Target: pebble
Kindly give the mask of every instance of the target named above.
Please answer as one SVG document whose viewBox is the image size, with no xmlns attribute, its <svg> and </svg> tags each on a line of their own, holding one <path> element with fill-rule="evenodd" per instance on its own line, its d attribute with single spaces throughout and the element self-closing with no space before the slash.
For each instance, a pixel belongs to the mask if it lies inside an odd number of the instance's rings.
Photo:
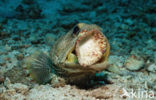
<svg viewBox="0 0 156 100">
<path fill-rule="evenodd" d="M 120 68 L 116 65 L 112 65 L 108 67 L 107 70 L 114 73 L 119 74 L 121 74 L 121 72 Z"/>
<path fill-rule="evenodd" d="M 121 29 L 126 30 L 130 27 L 129 26 L 125 24 L 121 24 L 120 28 L 121 26 Z"/>
<path fill-rule="evenodd" d="M 10 79 L 8 78 L 6 78 L 4 82 L 4 87 L 5 85 L 8 89 L 8 87 L 11 83 Z"/>
<path fill-rule="evenodd" d="M 142 59 L 137 58 L 137 57 L 133 55 L 131 56 L 126 60 L 125 64 L 124 64 L 127 69 L 132 71 L 136 71 L 142 68 L 144 64 L 144 60 Z"/>
<path fill-rule="evenodd" d="M 21 53 L 16 55 L 17 60 L 22 60 L 24 57 L 25 56 Z"/>
<path fill-rule="evenodd" d="M 134 23 L 132 19 L 126 19 L 125 22 L 126 23 L 130 25 L 134 25 L 132 24 Z"/>
<path fill-rule="evenodd" d="M 11 89 L 15 89 L 16 91 L 17 92 L 23 94 L 25 94 L 29 89 L 30 88 L 26 85 L 19 83 L 14 83 L 16 84 L 12 84 L 8 85 L 8 88 Z"/>
<path fill-rule="evenodd" d="M 152 64 L 146 69 L 151 72 L 156 72 L 156 64 Z"/>
<path fill-rule="evenodd" d="M 4 76 L 0 76 L 0 84 L 4 82 L 5 78 L 4 80 Z"/>
<path fill-rule="evenodd" d="M 33 35 L 29 38 L 32 44 L 39 44 L 41 42 L 37 36 Z"/>
<path fill-rule="evenodd" d="M 5 45 L 5 49 L 6 51 L 10 51 L 11 50 L 11 46 Z"/>
</svg>

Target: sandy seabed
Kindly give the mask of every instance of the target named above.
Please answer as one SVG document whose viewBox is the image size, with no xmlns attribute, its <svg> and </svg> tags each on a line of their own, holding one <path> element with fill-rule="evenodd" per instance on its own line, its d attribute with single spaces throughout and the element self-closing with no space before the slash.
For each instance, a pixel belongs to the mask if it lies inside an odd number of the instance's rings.
<svg viewBox="0 0 156 100">
<path fill-rule="evenodd" d="M 31 0 L 33 1 L 25 0 L 10 0 L 6 1 L 2 0 L 0 2 L 0 100 L 123 100 L 152 100 L 156 99 L 156 22 L 156 4 L 155 0 L 139 0 L 135 1 L 131 0 L 106 0 L 102 1 L 98 0 L 74 0 L 66 0 L 68 1 L 60 0 Z M 75 86 L 69 84 L 61 87 L 54 87 L 50 84 L 40 85 L 31 81 L 26 69 L 22 69 L 18 66 L 25 58 L 37 50 L 39 50 L 48 53 L 54 42 L 63 34 L 69 31 L 73 26 L 80 22 L 96 24 L 103 28 L 103 32 L 108 39 L 111 47 L 110 55 L 108 60 L 109 64 L 109 68 L 98 74 L 107 76 L 107 78 L 111 83 L 102 82 L 105 84 L 93 88 L 85 89 L 81 89 Z"/>
</svg>

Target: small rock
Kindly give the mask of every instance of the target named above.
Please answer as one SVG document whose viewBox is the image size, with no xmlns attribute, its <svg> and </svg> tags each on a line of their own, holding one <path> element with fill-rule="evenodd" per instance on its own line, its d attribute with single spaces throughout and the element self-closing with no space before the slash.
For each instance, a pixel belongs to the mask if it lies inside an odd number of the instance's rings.
<svg viewBox="0 0 156 100">
<path fill-rule="evenodd" d="M 125 22 L 126 23 L 129 25 L 133 25 L 133 20 L 129 19 L 126 19 Z"/>
<path fill-rule="evenodd" d="M 152 64 L 146 69 L 151 72 L 156 72 L 156 64 Z"/>
<path fill-rule="evenodd" d="M 130 27 L 129 26 L 125 24 L 121 24 L 120 28 L 121 26 L 121 29 L 126 30 Z"/>
<path fill-rule="evenodd" d="M 41 42 L 37 36 L 33 35 L 29 38 L 32 44 L 37 44 L 41 43 Z"/>
<path fill-rule="evenodd" d="M 126 61 L 124 65 L 126 66 L 126 68 L 132 71 L 136 71 L 142 68 L 144 64 L 144 60 L 133 55 L 129 57 Z"/>
<path fill-rule="evenodd" d="M 20 53 L 21 54 L 17 54 L 16 56 L 17 60 L 22 60 L 24 57 L 24 55 Z"/>
<path fill-rule="evenodd" d="M 10 61 L 11 59 L 11 58 L 6 56 L 6 57 L 3 58 L 4 61 Z"/>
<path fill-rule="evenodd" d="M 5 85 L 8 89 L 8 87 L 11 83 L 10 79 L 8 78 L 6 78 L 4 82 L 4 87 Z"/>
<path fill-rule="evenodd" d="M 20 83 L 14 83 L 16 84 L 11 84 L 7 87 L 10 89 L 15 89 L 16 91 L 17 92 L 22 94 L 26 93 L 29 89 L 28 86 Z"/>
<path fill-rule="evenodd" d="M 0 76 L 0 84 L 4 82 L 5 78 L 4 80 L 4 76 Z"/>
<path fill-rule="evenodd" d="M 122 75 L 126 73 L 128 70 L 123 67 L 124 62 L 127 57 L 128 56 L 120 56 L 114 55 L 110 55 L 108 60 L 109 66 L 107 69 L 107 70 L 116 74 Z"/>
<path fill-rule="evenodd" d="M 125 75 L 130 71 L 126 70 L 128 69 L 122 68 L 121 67 L 114 64 L 110 66 L 106 69 L 109 71 L 119 75 Z"/>
<path fill-rule="evenodd" d="M 117 74 L 121 74 L 121 72 L 120 67 L 116 66 L 117 65 L 112 65 L 113 66 L 109 66 L 107 69 L 108 71 L 113 72 Z"/>
<path fill-rule="evenodd" d="M 11 50 L 11 46 L 5 45 L 5 49 L 6 51 L 10 51 Z"/>
</svg>

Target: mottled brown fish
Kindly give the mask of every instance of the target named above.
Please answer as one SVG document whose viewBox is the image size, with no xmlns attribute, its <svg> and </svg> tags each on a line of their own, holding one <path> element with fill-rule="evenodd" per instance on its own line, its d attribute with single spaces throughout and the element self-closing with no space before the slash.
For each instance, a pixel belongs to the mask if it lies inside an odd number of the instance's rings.
<svg viewBox="0 0 156 100">
<path fill-rule="evenodd" d="M 49 58 L 45 56 L 45 54 L 39 53 L 38 52 L 38 56 L 35 56 L 34 60 L 29 64 L 29 68 L 31 73 L 31 76 L 40 83 L 46 83 L 44 82 L 51 79 L 50 77 L 51 69 L 55 69 L 54 70 L 55 75 L 65 80 L 65 83 L 79 84 L 84 83 L 98 72 L 103 71 L 107 66 L 107 59 L 109 54 L 110 48 L 110 46 L 106 37 L 102 32 L 102 29 L 98 26 L 94 24 L 90 24 L 80 23 L 76 25 L 75 25 L 68 33 L 63 36 L 59 38 L 53 46 L 50 52 L 50 56 Z M 43 54 L 44 56 L 42 57 Z M 50 68 L 47 67 L 49 66 Z"/>
</svg>

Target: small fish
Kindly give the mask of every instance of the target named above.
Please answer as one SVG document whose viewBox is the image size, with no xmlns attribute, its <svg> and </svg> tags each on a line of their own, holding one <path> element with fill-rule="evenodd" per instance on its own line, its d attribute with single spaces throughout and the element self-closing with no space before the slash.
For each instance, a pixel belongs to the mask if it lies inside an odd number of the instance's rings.
<svg viewBox="0 0 156 100">
<path fill-rule="evenodd" d="M 37 82 L 41 83 L 45 83 L 51 79 L 50 75 L 52 72 L 51 70 L 55 70 L 53 71 L 56 75 L 57 76 L 63 78 L 65 81 L 65 83 L 77 84 L 81 84 L 85 83 L 92 77 L 96 75 L 96 73 L 102 71 L 107 68 L 107 59 L 109 55 L 110 47 L 109 43 L 106 37 L 102 32 L 102 28 L 94 24 L 92 24 L 78 23 L 78 24 L 74 26 L 71 30 L 64 35 L 60 37 L 52 47 L 50 52 L 49 55 L 51 56 L 46 55 L 43 53 L 37 54 L 29 66 L 32 78 L 36 80 Z"/>
</svg>

